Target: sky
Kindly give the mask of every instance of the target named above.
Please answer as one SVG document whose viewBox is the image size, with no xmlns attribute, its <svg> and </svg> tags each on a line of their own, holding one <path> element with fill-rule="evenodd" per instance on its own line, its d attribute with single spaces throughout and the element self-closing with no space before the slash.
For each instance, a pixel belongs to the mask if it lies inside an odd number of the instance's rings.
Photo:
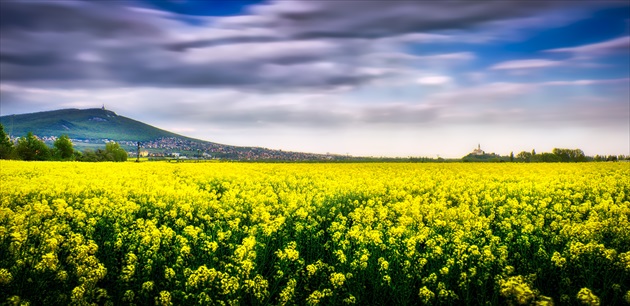
<svg viewBox="0 0 630 306">
<path fill-rule="evenodd" d="M 525 151 L 549 152 L 554 148 L 580 148 L 587 154 L 630 154 L 630 1 L 400 1 L 356 0 L 342 1 L 290 0 L 275 1 L 181 0 L 78 1 L 64 0 L 1 0 L 0 5 L 0 115 L 7 115 L 68 108 L 105 107 L 121 115 L 187 136 L 230 145 L 253 146 L 303 152 L 400 157 L 415 156 L 460 158 L 480 145 L 483 150 L 503 155 Z"/>
</svg>

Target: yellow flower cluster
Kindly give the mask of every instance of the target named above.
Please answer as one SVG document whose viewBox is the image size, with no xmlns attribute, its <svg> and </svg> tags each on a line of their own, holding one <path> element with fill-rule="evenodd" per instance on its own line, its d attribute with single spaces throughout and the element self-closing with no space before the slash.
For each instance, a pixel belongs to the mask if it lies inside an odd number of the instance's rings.
<svg viewBox="0 0 630 306">
<path fill-rule="evenodd" d="M 591 306 L 598 306 L 600 305 L 600 301 L 599 299 L 590 289 L 586 288 L 582 288 L 578 293 L 577 295 L 577 299 L 583 304 Z"/>
<path fill-rule="evenodd" d="M 630 166 L 620 163 L 564 164 L 422 164 L 373 163 L 357 164 L 156 163 L 96 163 L 0 161 L 0 304 L 105 304 L 207 305 L 368 304 L 571 304 L 606 305 L 630 301 L 630 174 Z"/>
</svg>

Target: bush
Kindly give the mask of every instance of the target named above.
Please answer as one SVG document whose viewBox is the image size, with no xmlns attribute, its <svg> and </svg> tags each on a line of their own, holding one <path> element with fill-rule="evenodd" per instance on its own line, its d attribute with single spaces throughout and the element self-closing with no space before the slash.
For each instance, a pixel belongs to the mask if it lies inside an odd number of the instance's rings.
<svg viewBox="0 0 630 306">
<path fill-rule="evenodd" d="M 35 137 L 31 131 L 26 136 L 19 139 L 16 148 L 16 152 L 19 158 L 23 160 L 29 161 L 38 160 L 48 160 L 51 158 L 51 154 L 50 150 L 46 144 L 42 141 Z"/>
</svg>

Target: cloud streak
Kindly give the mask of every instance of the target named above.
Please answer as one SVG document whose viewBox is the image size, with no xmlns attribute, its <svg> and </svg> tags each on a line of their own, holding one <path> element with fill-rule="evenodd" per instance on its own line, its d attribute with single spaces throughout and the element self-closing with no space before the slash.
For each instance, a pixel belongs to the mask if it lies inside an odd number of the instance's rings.
<svg viewBox="0 0 630 306">
<path fill-rule="evenodd" d="M 557 53 L 568 53 L 580 56 L 600 56 L 608 54 L 615 53 L 627 52 L 630 48 L 630 36 L 625 36 L 597 43 L 582 45 L 573 47 L 552 49 L 550 50 L 546 50 L 546 52 Z"/>
<path fill-rule="evenodd" d="M 540 68 L 553 67 L 563 65 L 563 61 L 556 61 L 541 59 L 527 59 L 523 60 L 517 60 L 502 62 L 494 65 L 489 69 L 496 70 L 502 70 L 521 69 Z"/>
</svg>

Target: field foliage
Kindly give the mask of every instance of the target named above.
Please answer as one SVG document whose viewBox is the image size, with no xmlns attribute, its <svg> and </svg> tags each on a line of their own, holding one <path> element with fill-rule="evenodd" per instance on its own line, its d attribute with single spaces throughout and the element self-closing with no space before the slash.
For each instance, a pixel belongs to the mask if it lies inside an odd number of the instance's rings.
<svg viewBox="0 0 630 306">
<path fill-rule="evenodd" d="M 630 303 L 630 167 L 626 164 L 599 163 L 583 164 L 255 164 L 81 163 L 0 161 L 0 303 L 41 305 L 128 304 L 211 304 L 215 305 L 320 304 L 472 304 L 573 304 L 608 305 Z"/>
</svg>

